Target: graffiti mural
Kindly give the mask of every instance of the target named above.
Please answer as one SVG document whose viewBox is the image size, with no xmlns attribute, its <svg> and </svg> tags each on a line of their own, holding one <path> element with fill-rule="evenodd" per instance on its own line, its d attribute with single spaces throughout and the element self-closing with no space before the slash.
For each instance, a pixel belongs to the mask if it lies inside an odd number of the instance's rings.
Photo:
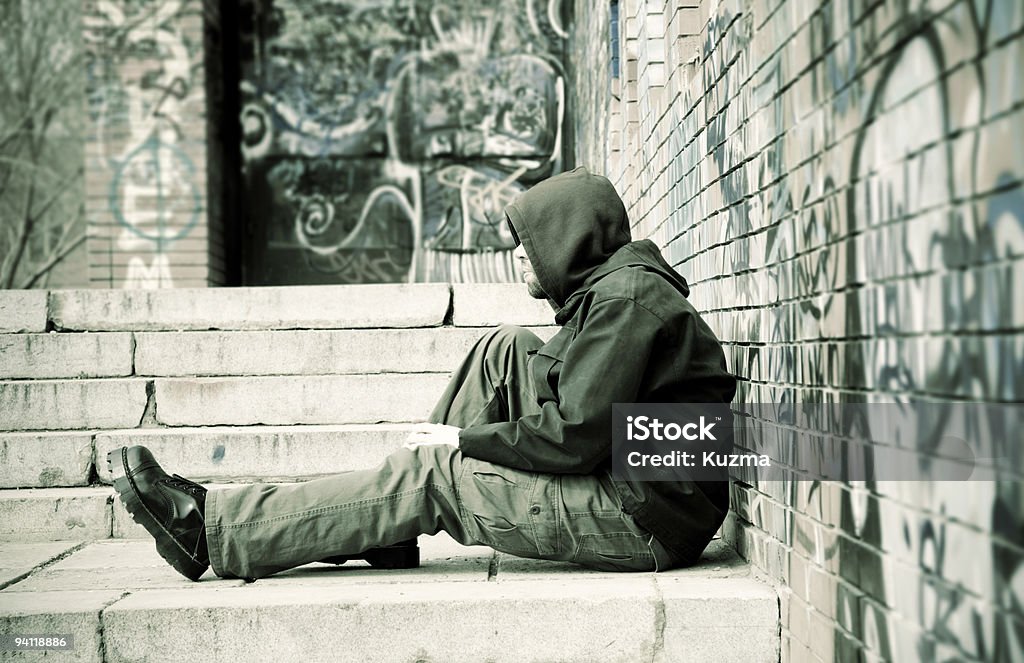
<svg viewBox="0 0 1024 663">
<path fill-rule="evenodd" d="M 246 281 L 251 284 L 394 282 L 406 281 L 506 281 L 515 279 L 511 258 L 512 243 L 501 209 L 523 188 L 562 169 L 565 86 L 561 62 L 566 34 L 558 0 L 522 0 L 518 2 L 422 2 L 252 0 L 244 8 L 242 107 L 243 153 L 251 231 Z"/>
<path fill-rule="evenodd" d="M 796 2 L 768 16 L 752 14 L 738 2 L 713 2 L 704 38 L 700 81 L 681 93 L 683 109 L 702 102 L 707 124 L 680 113 L 681 145 L 671 167 L 678 181 L 670 195 L 675 210 L 666 223 L 645 228 L 689 279 L 712 327 L 728 340 L 729 365 L 742 379 L 735 403 L 843 403 L 963 400 L 1018 404 L 1024 398 L 1019 323 L 1010 317 L 1021 301 L 1020 259 L 1024 254 L 1024 134 L 1020 133 L 1024 80 L 1019 73 L 1021 12 L 1019 3 L 955 2 L 934 14 L 926 2 L 898 0 L 880 3 L 823 3 L 793 25 Z M 1004 471 L 995 482 L 765 482 L 746 475 L 732 493 L 740 525 L 739 544 L 754 563 L 788 585 L 782 622 L 789 660 L 1024 661 L 1024 480 L 1018 471 Z M 799 432 L 767 427 L 749 430 L 738 445 L 771 450 L 776 461 L 798 469 L 814 459 L 794 458 L 786 445 Z M 1021 467 L 1015 439 L 992 453 L 1009 467 Z M 943 448 L 913 448 L 922 468 L 942 460 Z M 970 425 L 1003 441 L 1001 422 L 979 418 Z"/>
<path fill-rule="evenodd" d="M 205 99 L 202 87 L 202 4 L 194 0 L 97 0 L 88 4 L 84 19 L 87 62 L 88 112 L 93 134 L 89 137 L 87 184 L 89 191 L 90 227 L 95 238 L 90 247 L 91 270 L 107 272 L 96 279 L 129 288 L 173 287 L 172 259 L 194 265 L 187 253 L 205 253 L 205 233 L 193 232 L 205 225 L 205 127 L 202 123 Z M 189 235 L 198 236 L 199 242 L 187 243 Z"/>
<path fill-rule="evenodd" d="M 944 76 L 957 52 L 986 52 L 995 40 L 1002 2 L 963 3 L 943 18 L 907 7 L 892 26 L 870 19 L 864 31 L 894 30 L 906 37 L 900 47 L 889 54 L 875 84 L 854 90 L 867 101 L 867 116 L 882 119 L 862 128 L 855 136 L 850 174 L 868 185 L 846 194 L 846 217 L 863 226 L 882 225 L 932 209 L 930 229 L 918 237 L 905 236 L 903 257 L 875 270 L 879 277 L 913 274 L 934 266 L 956 269 L 994 262 L 1024 247 L 1024 196 L 1019 186 L 1005 188 L 1023 175 L 1006 156 L 1019 147 L 1019 116 L 985 122 L 1010 110 L 1006 95 L 1021 94 L 1021 77 L 988 79 L 1006 53 L 994 48 L 990 57 L 967 64 L 958 79 Z M 881 567 L 873 569 L 875 589 L 899 612 L 912 616 L 928 636 L 914 638 L 876 621 L 873 637 L 886 657 L 940 660 L 1018 660 L 1024 657 L 1024 624 L 1009 615 L 1024 615 L 1024 555 L 1011 555 L 1012 546 L 1024 546 L 1024 522 L 1020 521 L 1022 478 L 1009 475 L 994 484 L 972 485 L 966 506 L 964 491 L 940 483 L 873 487 L 877 493 L 930 510 L 932 516 L 905 510 L 898 516 L 878 508 L 868 510 L 865 526 L 876 532 L 878 546 L 915 570 L 912 582 L 886 575 Z M 942 394 L 996 401 L 1021 399 L 1020 387 L 1001 379 L 983 355 L 999 353 L 995 347 L 983 352 L 977 340 L 948 337 L 938 343 L 939 351 L 878 353 L 874 365 L 851 365 L 851 371 L 875 372 L 887 388 L 906 393 Z M 986 310 L 998 309 L 1020 299 L 1019 284 L 982 283 L 966 290 L 945 278 L 941 283 L 950 288 L 933 315 L 940 330 L 971 328 Z M 929 284 L 911 281 L 877 291 L 876 325 L 896 331 L 928 329 L 922 310 L 909 302 L 928 299 Z M 866 262 L 863 246 L 848 242 L 846 263 Z M 942 452 L 935 448 L 920 448 L 921 462 L 926 464 Z M 954 132 L 981 124 L 959 141 L 943 140 Z M 907 99 L 906 92 L 922 80 L 936 82 Z M 897 116 L 914 116 L 914 130 L 907 132 Z M 998 430 L 996 422 L 976 422 L 980 430 Z M 963 526 L 977 518 L 985 535 Z M 1000 320 L 981 321 L 999 330 Z"/>
</svg>

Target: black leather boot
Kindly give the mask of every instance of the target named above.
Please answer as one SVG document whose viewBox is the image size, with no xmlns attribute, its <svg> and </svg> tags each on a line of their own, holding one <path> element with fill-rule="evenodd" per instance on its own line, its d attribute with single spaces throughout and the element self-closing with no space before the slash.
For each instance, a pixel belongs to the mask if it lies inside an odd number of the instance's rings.
<svg viewBox="0 0 1024 663">
<path fill-rule="evenodd" d="M 114 477 L 114 487 L 133 520 L 143 526 L 155 539 L 158 553 L 179 572 L 191 580 L 197 580 L 210 567 L 205 530 L 204 510 L 207 490 L 202 486 L 177 475 L 169 475 L 161 468 L 147 448 L 139 446 L 121 448 L 107 453 L 108 465 Z"/>
<path fill-rule="evenodd" d="M 373 548 L 358 554 L 332 556 L 319 561 L 339 565 L 347 561 L 361 559 L 367 561 L 373 568 L 388 569 L 396 569 L 415 568 L 419 566 L 419 550 L 417 540 L 411 539 L 388 546 L 377 548 Z"/>
</svg>

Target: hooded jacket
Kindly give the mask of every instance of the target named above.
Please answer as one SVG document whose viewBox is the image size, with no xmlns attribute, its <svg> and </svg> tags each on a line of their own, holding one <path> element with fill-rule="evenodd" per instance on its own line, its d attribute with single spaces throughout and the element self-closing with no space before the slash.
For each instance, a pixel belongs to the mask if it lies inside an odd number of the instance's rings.
<svg viewBox="0 0 1024 663">
<path fill-rule="evenodd" d="M 520 195 L 505 211 L 513 233 L 523 246 L 539 282 L 556 311 L 555 322 L 562 327 L 532 358 L 530 369 L 541 412 L 513 421 L 467 427 L 460 432 L 460 448 L 465 455 L 518 469 L 546 473 L 606 473 L 611 467 L 612 404 L 652 402 L 729 403 L 735 394 L 735 379 L 728 372 L 720 343 L 687 299 L 690 290 L 685 280 L 669 266 L 651 240 L 632 241 L 625 207 L 608 180 L 580 168 L 548 179 Z M 614 481 L 624 511 L 654 535 L 683 565 L 695 562 L 724 519 L 728 509 L 728 482 L 657 481 Z"/>
</svg>

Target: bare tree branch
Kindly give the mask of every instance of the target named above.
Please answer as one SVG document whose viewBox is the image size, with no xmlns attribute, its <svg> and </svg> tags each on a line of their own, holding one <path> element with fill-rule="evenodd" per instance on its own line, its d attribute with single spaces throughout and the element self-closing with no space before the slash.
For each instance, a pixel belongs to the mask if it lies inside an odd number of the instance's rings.
<svg viewBox="0 0 1024 663">
<path fill-rule="evenodd" d="M 71 128 L 77 120 L 71 113 L 69 100 L 81 93 L 76 85 L 89 57 L 114 57 L 119 45 L 133 30 L 148 30 L 155 16 L 166 18 L 167 4 L 152 1 L 117 26 L 98 14 L 90 24 L 98 27 L 76 33 L 87 43 L 76 41 L 67 26 L 78 25 L 80 6 L 65 0 L 0 0 L 0 32 L 10 38 L 0 40 L 0 227 L 0 287 L 36 287 L 52 270 L 85 241 L 82 211 L 71 215 L 66 194 L 80 179 L 85 169 L 70 162 L 64 147 L 67 136 L 82 135 Z M 217 3 L 203 0 L 201 12 L 216 20 Z M 178 14 L 189 13 L 181 7 Z"/>
<path fill-rule="evenodd" d="M 32 216 L 33 223 L 37 222 L 62 195 L 70 189 L 73 182 L 83 175 L 85 167 L 81 166 L 63 180 L 55 191 Z"/>
<path fill-rule="evenodd" d="M 22 134 L 25 125 L 26 125 L 33 114 L 33 112 L 26 112 L 23 118 L 17 122 L 14 127 L 7 135 L 0 139 L 0 149 L 3 149 L 10 142 Z"/>
<path fill-rule="evenodd" d="M 36 174 L 45 174 L 54 180 L 57 180 L 59 176 L 52 168 L 18 158 L 5 156 L 0 153 L 0 164 L 7 164 L 15 168 L 21 168 L 25 170 L 34 170 Z"/>
<path fill-rule="evenodd" d="M 69 236 L 76 227 L 78 219 L 82 218 L 83 212 L 80 207 L 73 220 L 69 222 L 65 219 L 54 219 L 52 215 L 42 223 L 42 229 L 40 233 L 43 241 L 42 256 L 48 256 L 60 251 Z M 54 242 L 54 234 L 58 235 Z"/>
<path fill-rule="evenodd" d="M 2 195 L 6 189 L 14 175 L 16 170 L 12 168 L 7 168 L 3 173 L 2 178 L 0 181 L 0 198 Z"/>
<path fill-rule="evenodd" d="M 4 251 L 3 258 L 0 262 L 0 283 L 3 283 L 3 275 L 7 273 L 8 265 L 14 254 L 12 249 L 16 246 L 18 239 L 18 231 L 19 227 L 15 224 L 4 224 L 7 230 L 6 238 L 3 245 Z"/>
<path fill-rule="evenodd" d="M 84 233 L 70 244 L 64 248 L 57 251 L 53 257 L 46 263 L 36 270 L 34 274 L 21 283 L 21 288 L 26 289 L 33 287 L 38 280 L 45 275 L 71 253 L 87 239 L 88 235 Z"/>
<path fill-rule="evenodd" d="M 33 229 L 34 220 L 30 212 L 33 204 L 36 187 L 36 183 L 33 179 L 30 184 L 22 224 L 22 228 L 15 246 L 10 265 L 5 281 L 4 288 L 9 289 L 13 287 L 13 282 Z"/>
</svg>

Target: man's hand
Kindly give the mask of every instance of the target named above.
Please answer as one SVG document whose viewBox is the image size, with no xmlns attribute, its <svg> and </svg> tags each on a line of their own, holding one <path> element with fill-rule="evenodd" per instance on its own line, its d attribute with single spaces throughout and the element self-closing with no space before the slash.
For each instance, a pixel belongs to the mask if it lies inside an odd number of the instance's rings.
<svg viewBox="0 0 1024 663">
<path fill-rule="evenodd" d="M 404 447 L 410 449 L 414 449 L 421 446 L 443 444 L 455 447 L 459 447 L 459 427 L 442 424 L 428 423 L 421 423 L 416 426 L 414 430 L 408 437 Z"/>
</svg>

